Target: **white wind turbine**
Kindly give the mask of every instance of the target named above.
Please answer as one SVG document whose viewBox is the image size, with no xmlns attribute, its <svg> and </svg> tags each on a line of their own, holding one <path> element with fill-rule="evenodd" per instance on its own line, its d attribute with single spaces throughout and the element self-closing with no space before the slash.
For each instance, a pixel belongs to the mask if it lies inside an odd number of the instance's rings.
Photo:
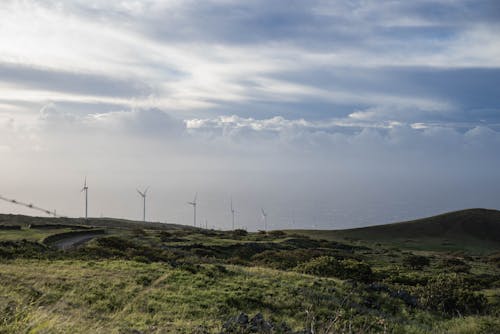
<svg viewBox="0 0 500 334">
<path fill-rule="evenodd" d="M 236 212 L 233 206 L 233 202 L 231 197 L 230 205 L 230 209 L 232 217 L 232 230 L 236 229 L 235 228 L 235 212 Z"/>
<path fill-rule="evenodd" d="M 149 188 L 148 186 L 144 191 L 141 192 L 139 189 L 136 189 L 138 193 L 143 199 L 143 220 L 145 223 L 146 219 L 146 202 L 147 192 Z"/>
<path fill-rule="evenodd" d="M 88 218 L 88 189 L 89 189 L 87 185 L 87 178 L 85 177 L 83 189 L 82 187 L 81 192 L 85 192 L 85 220 L 89 219 Z"/>
<path fill-rule="evenodd" d="M 196 215 L 197 199 L 197 193 L 196 193 L 193 201 L 191 202 L 187 202 L 188 205 L 192 205 L 193 206 L 194 216 L 194 227 L 196 227 Z"/>
<path fill-rule="evenodd" d="M 267 232 L 267 213 L 263 210 L 265 209 L 261 208 L 262 218 L 264 221 L 265 226 L 265 230 L 263 231 Z"/>
</svg>

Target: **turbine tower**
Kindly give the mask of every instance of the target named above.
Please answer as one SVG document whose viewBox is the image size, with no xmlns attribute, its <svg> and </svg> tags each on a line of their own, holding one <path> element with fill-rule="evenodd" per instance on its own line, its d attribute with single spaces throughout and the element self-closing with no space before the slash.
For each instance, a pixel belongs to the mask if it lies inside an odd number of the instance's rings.
<svg viewBox="0 0 500 334">
<path fill-rule="evenodd" d="M 188 205 L 192 205 L 193 206 L 194 216 L 194 227 L 196 227 L 196 215 L 197 199 L 197 193 L 196 193 L 193 201 L 191 202 L 187 202 Z"/>
<path fill-rule="evenodd" d="M 262 215 L 263 221 L 264 219 L 265 229 L 266 234 L 267 232 L 267 213 L 263 210 L 265 209 L 261 208 Z"/>
<path fill-rule="evenodd" d="M 233 206 L 233 202 L 231 197 L 230 208 L 230 209 L 232 216 L 232 230 L 236 229 L 235 228 L 235 210 Z"/>
<path fill-rule="evenodd" d="M 141 191 L 137 189 L 137 191 L 139 194 L 143 199 L 143 222 L 146 222 L 146 202 L 147 192 L 149 188 L 148 186 L 144 191 L 141 192 Z"/>
<path fill-rule="evenodd" d="M 82 187 L 81 192 L 85 192 L 85 219 L 87 222 L 88 218 L 88 188 L 86 180 L 86 177 L 85 177 L 83 189 Z"/>
</svg>

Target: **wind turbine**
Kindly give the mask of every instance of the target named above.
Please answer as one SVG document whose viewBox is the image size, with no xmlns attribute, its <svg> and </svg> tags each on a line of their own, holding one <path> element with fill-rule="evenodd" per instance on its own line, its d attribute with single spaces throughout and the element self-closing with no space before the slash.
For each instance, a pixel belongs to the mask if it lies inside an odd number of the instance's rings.
<svg viewBox="0 0 500 334">
<path fill-rule="evenodd" d="M 85 220 L 88 220 L 88 188 L 86 180 L 87 181 L 86 177 L 85 177 L 83 189 L 82 187 L 81 192 L 85 192 Z"/>
<path fill-rule="evenodd" d="M 235 228 L 235 210 L 233 206 L 233 202 L 231 197 L 230 208 L 230 209 L 232 216 L 232 230 L 236 229 Z"/>
<path fill-rule="evenodd" d="M 261 208 L 262 216 L 263 219 L 265 224 L 265 231 L 267 234 L 267 213 L 263 210 L 265 209 Z"/>
<path fill-rule="evenodd" d="M 192 205 L 193 206 L 194 214 L 194 227 L 196 227 L 196 215 L 197 199 L 197 193 L 196 193 L 193 201 L 191 202 L 187 202 L 188 205 Z"/>
<path fill-rule="evenodd" d="M 145 223 L 146 219 L 146 202 L 147 192 L 149 188 L 148 186 L 144 191 L 141 192 L 139 189 L 136 189 L 139 194 L 143 199 L 143 220 Z"/>
</svg>

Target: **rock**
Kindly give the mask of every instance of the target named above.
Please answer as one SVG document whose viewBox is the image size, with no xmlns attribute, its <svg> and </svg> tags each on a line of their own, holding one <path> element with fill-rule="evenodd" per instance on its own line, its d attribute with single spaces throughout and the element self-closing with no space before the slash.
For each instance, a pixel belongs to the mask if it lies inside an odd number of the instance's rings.
<svg viewBox="0 0 500 334">
<path fill-rule="evenodd" d="M 367 286 L 367 290 L 375 291 L 378 292 L 389 292 L 390 290 L 388 286 L 384 284 L 375 282 L 373 283 L 372 283 Z"/>
<path fill-rule="evenodd" d="M 241 325 L 245 325 L 248 324 L 249 318 L 245 313 L 240 313 L 238 317 L 236 318 L 236 322 Z"/>
<path fill-rule="evenodd" d="M 411 294 L 404 290 L 400 290 L 396 291 L 392 291 L 390 294 L 392 297 L 401 299 L 405 304 L 409 306 L 414 307 L 418 306 L 418 302 L 417 298 L 411 295 Z"/>
<path fill-rule="evenodd" d="M 259 334 L 313 334 L 308 330 L 303 330 L 294 332 L 286 323 L 274 324 L 270 321 L 266 321 L 264 317 L 261 313 L 258 313 L 249 320 L 249 316 L 244 313 L 240 313 L 238 316 L 230 318 L 222 327 L 220 334 L 248 334 L 252 333 Z"/>
<path fill-rule="evenodd" d="M 193 334 L 208 334 L 210 333 L 208 329 L 204 326 L 199 326 L 194 329 Z"/>
<path fill-rule="evenodd" d="M 273 329 L 273 325 L 271 323 L 266 321 L 261 313 L 257 313 L 250 321 L 250 331 L 254 333 L 271 333 Z"/>
<path fill-rule="evenodd" d="M 245 328 L 249 325 L 248 324 L 249 316 L 244 313 L 240 313 L 238 316 L 231 318 L 227 321 L 226 321 L 222 327 L 222 332 L 220 333 L 239 333 Z"/>
</svg>

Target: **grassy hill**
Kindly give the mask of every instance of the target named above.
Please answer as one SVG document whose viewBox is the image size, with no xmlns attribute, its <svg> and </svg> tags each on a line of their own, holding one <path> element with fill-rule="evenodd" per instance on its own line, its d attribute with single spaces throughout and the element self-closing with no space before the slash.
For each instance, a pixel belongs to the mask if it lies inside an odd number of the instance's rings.
<svg viewBox="0 0 500 334">
<path fill-rule="evenodd" d="M 253 233 L 198 229 L 178 225 L 146 223 L 114 219 L 93 219 L 87 223 L 79 219 L 0 215 L 0 333 L 201 333 L 281 333 L 285 334 L 308 333 L 328 334 L 335 333 L 462 333 L 496 333 L 500 325 L 500 254 L 463 254 L 470 244 L 485 250 L 485 244 L 498 246 L 498 212 L 489 210 L 466 210 L 416 221 L 340 231 L 277 231 Z M 65 238 L 87 237 L 100 231 L 98 236 L 64 249 L 56 244 Z"/>
<path fill-rule="evenodd" d="M 428 250 L 463 250 L 475 252 L 486 252 L 500 249 L 500 211 L 484 209 L 466 209 L 411 221 L 351 229 L 344 230 L 324 231 L 302 230 L 298 232 L 317 238 L 321 238 L 329 240 L 344 240 L 390 244 L 405 248 Z"/>
<path fill-rule="evenodd" d="M 0 214 L 0 228 L 3 226 L 10 226 L 21 225 L 19 226 L 30 225 L 36 228 L 52 227 L 53 226 L 57 227 L 78 228 L 92 227 L 109 228 L 122 228 L 126 229 L 141 228 L 145 228 L 155 230 L 190 229 L 192 229 L 192 227 L 184 225 L 153 222 L 146 222 L 123 219 L 115 218 L 90 218 L 86 221 L 84 218 L 52 217 L 37 217 L 22 215 L 4 214 Z"/>
</svg>

